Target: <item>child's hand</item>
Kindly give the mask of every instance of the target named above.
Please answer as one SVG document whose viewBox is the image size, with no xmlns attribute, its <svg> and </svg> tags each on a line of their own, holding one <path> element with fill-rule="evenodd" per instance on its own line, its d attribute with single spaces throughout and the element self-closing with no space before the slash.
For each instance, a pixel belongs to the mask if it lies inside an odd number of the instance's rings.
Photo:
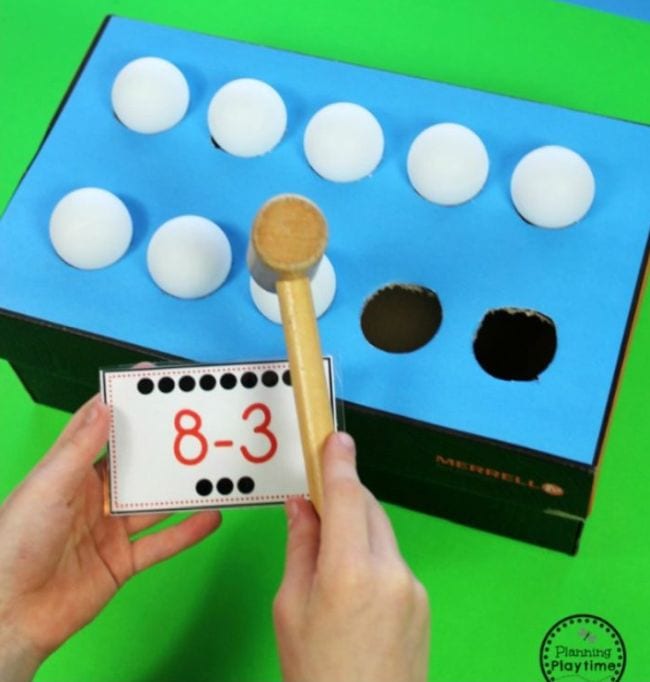
<svg viewBox="0 0 650 682">
<path fill-rule="evenodd" d="M 198 542 L 219 526 L 221 518 L 219 512 L 206 512 L 193 515 L 181 523 L 132 542 L 130 536 L 152 526 L 164 518 L 160 515 L 121 517 L 104 517 L 102 474 L 106 460 L 93 463 L 108 439 L 109 409 L 96 396 L 75 415 L 51 450 L 0 508 L 0 679 L 16 681 L 29 680 L 45 657 L 96 616 L 123 583 L 135 574 Z"/>
<path fill-rule="evenodd" d="M 376 500 L 360 483 L 356 473 L 354 445 L 347 435 L 331 436 L 324 453 L 324 508 L 320 523 L 310 503 L 297 499 L 288 501 L 289 531 L 285 576 L 275 602 L 275 624 L 285 682 L 423 682 L 427 676 L 429 637 L 429 612 L 427 595 L 421 584 L 416 580 L 400 555 L 389 520 Z"/>
</svg>

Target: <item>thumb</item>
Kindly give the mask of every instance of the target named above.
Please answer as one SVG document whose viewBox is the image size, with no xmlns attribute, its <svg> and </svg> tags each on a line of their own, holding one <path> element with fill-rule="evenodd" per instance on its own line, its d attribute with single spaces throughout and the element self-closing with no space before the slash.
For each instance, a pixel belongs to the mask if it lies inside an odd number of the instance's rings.
<svg viewBox="0 0 650 682">
<path fill-rule="evenodd" d="M 88 473 L 92 464 L 106 443 L 108 436 L 110 411 L 97 395 L 78 411 L 30 478 L 35 482 L 46 482 L 48 490 L 69 499 L 73 497 Z"/>
<path fill-rule="evenodd" d="M 320 523 L 316 513 L 311 504 L 301 498 L 289 498 L 286 503 L 286 509 L 288 521 L 288 536 L 285 571 L 281 589 L 283 593 L 302 595 L 309 591 L 316 567 L 320 542 Z"/>
</svg>

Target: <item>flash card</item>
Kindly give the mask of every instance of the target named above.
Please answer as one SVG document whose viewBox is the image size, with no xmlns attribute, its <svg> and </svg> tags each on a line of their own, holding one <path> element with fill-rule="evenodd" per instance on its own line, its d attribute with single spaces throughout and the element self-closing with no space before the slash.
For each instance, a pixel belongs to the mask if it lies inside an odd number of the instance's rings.
<svg viewBox="0 0 650 682">
<path fill-rule="evenodd" d="M 256 505 L 279 503 L 291 496 L 308 496 L 308 490 L 288 362 L 171 366 L 149 368 L 100 370 L 101 395 L 112 412 L 109 441 L 108 510 L 114 515 L 214 507 Z M 335 419 L 332 360 L 325 357 L 323 361 L 332 410 Z"/>
</svg>

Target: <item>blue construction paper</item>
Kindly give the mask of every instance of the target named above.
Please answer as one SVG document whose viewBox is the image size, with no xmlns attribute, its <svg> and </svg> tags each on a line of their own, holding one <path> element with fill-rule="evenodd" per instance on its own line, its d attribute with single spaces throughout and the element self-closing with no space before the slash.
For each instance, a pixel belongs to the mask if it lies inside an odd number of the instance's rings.
<svg viewBox="0 0 650 682">
<path fill-rule="evenodd" d="M 288 192 L 302 193 L 320 204 L 330 224 L 329 254 L 338 275 L 337 299 L 320 323 L 324 352 L 333 355 L 343 382 L 341 398 L 385 411 L 586 463 L 594 458 L 650 227 L 650 128 L 480 92 L 118 18 L 111 19 L 48 138 L 0 221 L 0 308 L 207 363 L 284 356 L 283 330 L 259 315 L 250 299 L 245 256 L 251 222 L 259 207 L 272 195 Z M 146 271 L 146 248 L 151 235 L 162 222 L 187 212 L 204 215 L 222 226 L 233 245 L 234 267 L 222 288 L 203 300 L 182 301 L 160 292 Z M 519 158 L 544 143 L 566 145 L 586 157 L 598 183 L 595 203 L 583 222 L 561 231 L 528 226 L 515 212 L 509 196 L 509 179 Z M 135 220 L 135 238 L 129 253 L 112 267 L 92 272 L 76 270 L 58 259 L 49 242 L 47 221 L 60 197 L 81 186 L 101 186 L 123 198 Z M 450 120 L 470 126 L 484 139 L 491 160 L 486 188 L 472 201 L 456 208 L 437 207 L 418 196 L 407 181 L 405 162 L 410 142 L 429 124 Z M 338 185 L 322 179 L 309 168 L 302 150 L 303 131 L 311 115 L 324 105 L 342 99 L 366 105 L 378 118 L 386 136 L 385 158 L 372 176 L 356 183 Z M 212 94 L 233 77 L 257 77 L 272 84 L 285 99 L 289 118 L 288 134 L 272 153 L 252 160 L 232 157 L 212 146 L 205 119 Z M 487 310 L 505 306 L 532 308 L 552 317 L 558 329 L 558 351 L 549 368 L 534 382 L 511 382 L 495 379 L 482 370 L 471 351 L 474 334 Z M 110 90 L 115 75 L 128 61 L 148 54 L 172 60 L 188 76 L 192 98 L 187 117 L 173 129 L 157 135 L 141 135 L 124 128 L 111 113 Z M 445 318 L 435 339 L 417 351 L 397 356 L 371 347 L 360 330 L 360 316 L 365 301 L 378 288 L 395 281 L 431 287 L 440 297 Z"/>
<path fill-rule="evenodd" d="M 641 20 L 650 21 L 650 2 L 647 0 L 563 0 L 570 4 L 575 4 L 598 10 L 629 17 Z"/>
</svg>

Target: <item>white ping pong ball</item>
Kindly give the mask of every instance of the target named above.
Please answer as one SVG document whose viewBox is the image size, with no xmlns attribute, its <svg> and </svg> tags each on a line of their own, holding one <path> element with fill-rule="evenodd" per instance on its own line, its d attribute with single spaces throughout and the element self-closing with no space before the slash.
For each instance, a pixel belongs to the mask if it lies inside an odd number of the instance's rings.
<svg viewBox="0 0 650 682">
<path fill-rule="evenodd" d="M 538 148 L 529 153 L 520 160 L 515 169 L 511 181 L 511 196 L 516 209 L 523 218 L 536 226 L 548 228 L 561 228 L 566 227 L 582 219 L 592 205 L 595 194 L 595 182 L 593 174 L 587 162 L 577 152 L 562 146 L 551 145 Z"/>
<path fill-rule="evenodd" d="M 276 90 L 265 82 L 248 77 L 231 81 L 219 89 L 211 100 L 208 111 L 208 125 L 211 136 L 217 145 L 232 155 L 249 158 L 262 155 L 272 150 L 281 140 L 285 132 L 287 124 L 287 111 L 283 100 Z"/>
<path fill-rule="evenodd" d="M 407 170 L 410 182 L 418 193 L 431 202 L 447 206 L 457 205 L 468 201 L 478 194 L 486 182 L 489 169 L 489 159 L 487 151 L 481 139 L 470 128 L 454 123 L 440 123 L 427 128 L 418 135 L 411 145 L 407 159 Z"/>
<path fill-rule="evenodd" d="M 324 254 L 310 282 L 315 312 L 317 318 L 323 315 L 329 308 L 334 299 L 336 288 L 336 276 L 331 261 Z M 250 292 L 254 303 L 257 308 L 266 318 L 275 323 L 281 324 L 281 317 L 279 299 L 276 293 L 270 292 L 263 288 L 251 276 L 250 281 Z"/>
<path fill-rule="evenodd" d="M 150 274 L 156 284 L 164 291 L 178 298 L 187 299 L 203 297 L 213 292 L 224 282 L 231 268 L 232 256 L 229 240 L 221 228 L 213 222 L 203 217 L 194 215 L 186 215 L 171 219 L 159 227 L 150 240 L 147 253 L 147 263 Z"/>
<path fill-rule="evenodd" d="M 175 65 L 168 61 L 157 57 L 143 57 L 130 62 L 121 69 L 114 81 L 111 96 L 113 109 L 119 120 L 127 127 L 136 132 L 147 134 L 159 133 L 172 127 L 181 121 L 188 109 L 190 96 L 189 87 L 183 74 Z"/>
<path fill-rule="evenodd" d="M 307 159 L 312 168 L 325 179 L 335 182 L 352 182 L 370 175 L 380 163 L 384 149 L 384 136 L 381 126 L 373 114 L 362 106 L 347 102 L 338 102 L 323 107 L 310 120 L 304 133 L 304 148 Z"/>
<path fill-rule="evenodd" d="M 70 192 L 57 203 L 50 217 L 49 232 L 52 245 L 59 256 L 67 263 L 77 268 L 89 270 L 102 268 L 112 264 L 122 257 L 130 245 L 133 232 L 132 220 L 128 210 L 122 201 L 115 195 L 103 189 L 92 187 L 86 187 Z"/>
</svg>

